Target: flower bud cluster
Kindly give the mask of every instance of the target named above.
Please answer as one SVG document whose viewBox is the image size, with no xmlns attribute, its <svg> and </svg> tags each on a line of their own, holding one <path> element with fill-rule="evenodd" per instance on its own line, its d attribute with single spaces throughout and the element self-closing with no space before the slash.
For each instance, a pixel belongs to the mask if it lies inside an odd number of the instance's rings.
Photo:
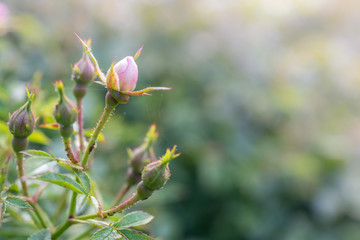
<svg viewBox="0 0 360 240">
<path fill-rule="evenodd" d="M 77 110 L 75 106 L 65 95 L 64 90 L 64 86 L 61 80 L 57 81 L 55 81 L 55 86 L 59 94 L 59 101 L 57 105 L 55 106 L 54 111 L 54 117 L 56 121 L 56 122 L 60 124 L 60 132 L 62 136 L 66 139 L 70 138 L 73 132 L 73 129 L 72 124 L 76 121 L 77 115 Z"/>
<path fill-rule="evenodd" d="M 26 103 L 12 114 L 9 119 L 8 126 L 11 133 L 14 137 L 12 141 L 12 145 L 15 152 L 25 150 L 28 144 L 28 140 L 27 139 L 35 129 L 35 118 L 31 110 L 31 105 L 33 101 L 34 95 L 33 91 L 31 94 L 27 89 L 28 99 Z"/>
<path fill-rule="evenodd" d="M 137 187 L 137 193 L 140 199 L 144 200 L 151 196 L 154 191 L 162 188 L 169 179 L 171 175 L 168 165 L 171 160 L 179 156 L 181 154 L 179 153 L 176 154 L 176 145 L 171 150 L 168 148 L 164 156 L 159 160 L 150 163 L 144 167 L 141 178 L 142 180 Z"/>
</svg>

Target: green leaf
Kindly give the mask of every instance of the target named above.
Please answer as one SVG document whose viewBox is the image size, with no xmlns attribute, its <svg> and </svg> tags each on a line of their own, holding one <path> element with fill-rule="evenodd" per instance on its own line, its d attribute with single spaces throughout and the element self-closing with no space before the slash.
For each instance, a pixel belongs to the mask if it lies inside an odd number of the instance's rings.
<svg viewBox="0 0 360 240">
<path fill-rule="evenodd" d="M 47 145 L 49 144 L 51 140 L 42 132 L 38 130 L 36 130 L 28 137 L 30 138 L 28 138 L 30 142 L 32 142 L 40 144 Z"/>
<path fill-rule="evenodd" d="M 8 127 L 8 124 L 4 121 L 0 120 L 0 133 L 3 133 L 7 135 L 11 135 L 10 134 Z"/>
<path fill-rule="evenodd" d="M 19 186 L 15 184 L 14 184 L 10 185 L 10 186 L 7 191 L 7 192 L 18 193 L 20 192 Z"/>
<path fill-rule="evenodd" d="M 72 221 L 77 223 L 81 223 L 91 225 L 95 227 L 101 228 L 104 227 L 108 227 L 109 225 L 109 223 L 108 222 L 92 219 L 85 220 L 73 219 Z"/>
<path fill-rule="evenodd" d="M 129 230 L 125 229 L 123 230 L 119 230 L 118 232 L 127 240 L 152 240 L 153 238 L 141 232 L 133 230 Z"/>
<path fill-rule="evenodd" d="M 9 156 L 8 156 L 3 163 L 3 166 L 1 167 L 0 174 L 0 191 L 1 193 L 4 188 L 7 180 L 8 170 L 9 162 L 11 157 Z"/>
<path fill-rule="evenodd" d="M 150 222 L 153 218 L 153 216 L 145 212 L 139 211 L 135 211 L 126 215 L 122 218 L 116 223 L 114 225 L 115 228 L 118 229 L 132 227 L 143 225 L 144 225 Z"/>
<path fill-rule="evenodd" d="M 110 226 L 101 229 L 97 231 L 92 235 L 91 240 L 113 240 L 116 234 L 115 230 L 111 227 Z"/>
<path fill-rule="evenodd" d="M 75 170 L 73 169 L 80 170 L 84 170 L 84 168 L 80 166 L 75 164 L 68 160 L 60 158 L 56 158 L 55 160 L 56 160 L 58 165 L 65 168 L 69 170 Z"/>
<path fill-rule="evenodd" d="M 0 209 L 2 217 L 6 212 L 7 206 L 5 200 L 4 202 L 0 202 L 1 206 L 1 209 Z"/>
<path fill-rule="evenodd" d="M 31 235 L 28 239 L 29 240 L 51 240 L 51 234 L 49 230 L 47 229 L 43 229 Z"/>
<path fill-rule="evenodd" d="M 80 181 L 80 183 L 83 188 L 86 195 L 90 195 L 91 191 L 91 183 L 90 179 L 88 175 L 85 171 L 75 170 L 74 171 L 74 172 L 79 179 Z"/>
<path fill-rule="evenodd" d="M 43 181 L 45 181 L 59 185 L 69 189 L 75 192 L 82 194 L 86 194 L 84 191 L 82 186 L 74 180 L 64 175 L 56 173 L 46 173 L 36 178 Z"/>
<path fill-rule="evenodd" d="M 24 153 L 26 155 L 33 157 L 41 157 L 46 158 L 53 159 L 53 158 L 50 154 L 40 150 L 25 150 L 27 151 L 22 151 L 22 153 Z"/>
<path fill-rule="evenodd" d="M 12 206 L 19 208 L 32 209 L 32 207 L 28 202 L 21 198 L 13 196 L 10 196 L 5 199 L 6 203 Z"/>
</svg>

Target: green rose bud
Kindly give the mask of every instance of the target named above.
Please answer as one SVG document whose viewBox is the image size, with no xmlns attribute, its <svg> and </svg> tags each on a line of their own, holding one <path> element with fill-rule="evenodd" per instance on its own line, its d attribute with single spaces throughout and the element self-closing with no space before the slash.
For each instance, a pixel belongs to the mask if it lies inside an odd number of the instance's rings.
<svg viewBox="0 0 360 240">
<path fill-rule="evenodd" d="M 8 124 L 9 129 L 11 133 L 15 136 L 13 137 L 22 138 L 27 138 L 33 131 L 35 127 L 35 119 L 33 114 L 31 111 L 31 105 L 34 97 L 34 93 L 29 93 L 28 89 L 27 91 L 28 95 L 28 99 L 26 103 L 20 108 L 13 113 L 10 117 Z"/>
<path fill-rule="evenodd" d="M 180 154 L 181 153 L 175 154 L 176 149 L 175 145 L 172 150 L 168 149 L 167 150 L 164 156 L 159 160 L 146 165 L 142 173 L 142 180 L 145 186 L 150 189 L 153 190 L 157 190 L 164 186 L 166 182 L 167 182 L 171 175 L 168 165 L 171 160 L 179 156 Z"/>
<path fill-rule="evenodd" d="M 74 81 L 79 84 L 87 85 L 88 84 L 94 79 L 96 75 L 95 72 L 95 68 L 88 54 L 83 53 L 83 55 L 81 59 L 76 63 L 74 65 L 71 78 Z M 90 38 L 87 42 L 87 44 L 90 48 L 91 41 Z"/>
<path fill-rule="evenodd" d="M 56 121 L 60 124 L 64 126 L 69 126 L 73 124 L 76 120 L 77 116 L 77 110 L 74 104 L 65 96 L 63 84 L 61 80 L 55 82 L 55 86 L 57 89 L 60 97 L 59 102 L 55 107 L 54 112 L 54 117 Z"/>
</svg>

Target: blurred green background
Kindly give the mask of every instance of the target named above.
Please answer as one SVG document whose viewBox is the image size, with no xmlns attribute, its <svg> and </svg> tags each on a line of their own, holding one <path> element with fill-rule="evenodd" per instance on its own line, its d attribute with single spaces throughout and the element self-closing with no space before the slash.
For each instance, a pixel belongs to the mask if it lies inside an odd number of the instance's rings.
<svg viewBox="0 0 360 240">
<path fill-rule="evenodd" d="M 171 240 L 235 239 L 278 239 L 282 240 L 313 239 L 360 239 L 360 113 L 358 105 L 360 98 L 360 24 L 359 3 L 355 0 L 329 1 L 295 0 L 222 0 L 160 0 L 146 1 L 114 0 L 48 1 L 44 0 L 23 1 L 5 0 L 9 15 L 0 12 L 0 119 L 8 121 L 8 114 L 21 105 L 25 98 L 24 83 L 37 89 L 36 113 L 40 116 L 50 115 L 57 96 L 51 83 L 59 78 L 63 80 L 70 96 L 73 83 L 70 79 L 71 65 L 80 59 L 82 49 L 73 32 L 84 38 L 91 37 L 93 51 L 105 72 L 115 57 L 119 60 L 128 55 L 132 55 L 144 44 L 142 55 L 137 61 L 139 68 L 138 89 L 150 86 L 165 86 L 173 88 L 171 92 L 154 92 L 152 96 L 132 97 L 128 105 L 119 106 L 104 132 L 106 143 L 99 143 L 91 172 L 94 179 L 98 181 L 105 202 L 110 203 L 125 178 L 126 164 L 126 147 L 137 147 L 151 123 L 156 123 L 160 135 L 156 150 L 159 156 L 175 143 L 182 155 L 171 163 L 172 178 L 162 190 L 157 192 L 147 201 L 135 206 L 156 215 L 148 230 L 151 235 Z M 85 128 L 93 128 L 104 105 L 105 88 L 92 83 L 85 101 Z M 56 153 L 65 156 L 57 132 L 47 130 L 43 133 L 50 139 L 49 148 Z M 5 148 L 5 133 L 2 129 L 1 146 Z M 45 148 L 44 144 L 33 144 L 32 147 Z M 46 195 L 39 201 L 46 206 Z"/>
</svg>

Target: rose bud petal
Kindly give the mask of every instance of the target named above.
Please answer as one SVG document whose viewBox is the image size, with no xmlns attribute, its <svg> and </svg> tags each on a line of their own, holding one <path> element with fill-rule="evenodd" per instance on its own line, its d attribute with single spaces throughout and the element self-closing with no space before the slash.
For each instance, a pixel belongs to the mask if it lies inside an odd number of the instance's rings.
<svg viewBox="0 0 360 240">
<path fill-rule="evenodd" d="M 138 68 L 136 63 L 133 57 L 129 56 L 116 63 L 114 67 L 115 74 L 116 73 L 118 82 L 116 85 L 117 89 L 113 89 L 119 91 L 124 91 L 129 92 L 134 90 L 136 86 L 138 78 Z"/>
</svg>

